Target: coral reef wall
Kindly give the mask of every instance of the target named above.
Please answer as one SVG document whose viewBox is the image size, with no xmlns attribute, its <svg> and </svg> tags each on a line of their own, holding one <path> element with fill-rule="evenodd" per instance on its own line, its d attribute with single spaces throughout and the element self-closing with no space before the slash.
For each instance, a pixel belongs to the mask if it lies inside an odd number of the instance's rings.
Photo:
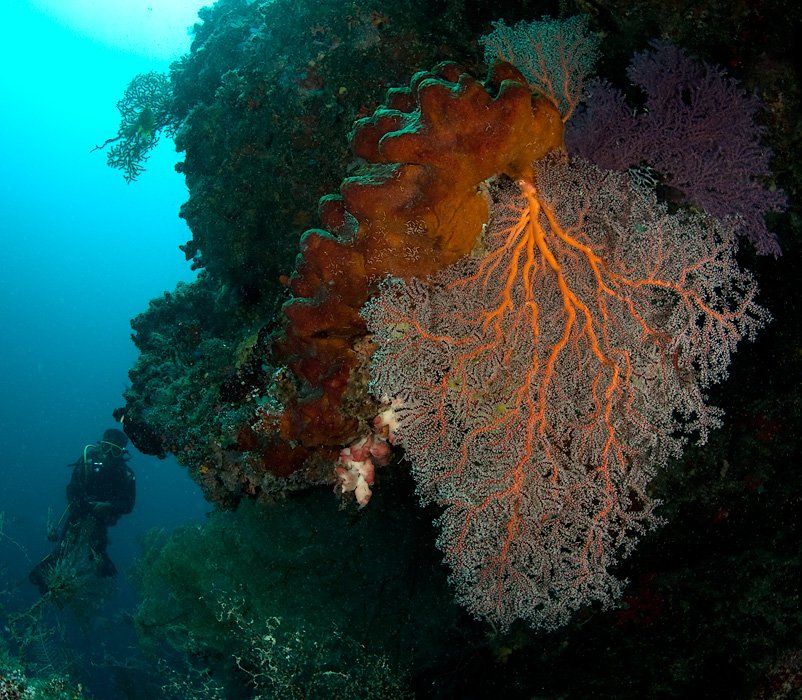
<svg viewBox="0 0 802 700">
<path fill-rule="evenodd" d="M 273 342 L 280 323 L 277 308 L 291 295 L 310 300 L 329 272 L 302 267 L 289 282 L 299 234 L 314 218 L 318 196 L 335 190 L 343 171 L 355 174 L 343 184 L 342 197 L 321 200 L 321 222 L 337 236 L 351 236 L 348 207 L 359 209 L 379 169 L 355 171 L 366 160 L 393 162 L 371 151 L 370 141 L 396 126 L 381 112 L 357 128 L 350 144 L 358 158 L 353 165 L 347 135 L 355 117 L 372 113 L 388 84 L 405 84 L 415 69 L 444 57 L 463 59 L 467 70 L 477 74 L 480 50 L 477 29 L 487 29 L 500 10 L 479 4 L 447 3 L 434 15 L 429 3 L 353 3 L 344 7 L 336 4 L 249 3 L 228 1 L 203 10 L 190 53 L 172 67 L 177 143 L 186 158 L 177 167 L 185 173 L 191 196 L 182 211 L 194 235 L 184 251 L 205 273 L 199 285 L 224 302 L 200 310 L 187 305 L 193 291 L 170 297 L 137 320 L 135 340 L 142 351 L 124 407 L 118 412 L 136 445 L 153 454 L 175 453 L 217 502 L 234 503 L 243 495 L 271 494 L 288 486 L 274 482 L 307 467 L 298 484 L 330 480 L 326 470 L 337 449 L 363 433 L 375 404 L 365 401 L 365 358 L 370 349 L 354 346 L 353 338 L 363 334 L 356 301 L 343 305 L 292 302 L 286 309 L 291 319 L 284 340 Z M 378 222 L 361 257 L 404 257 L 407 271 L 421 266 L 431 256 L 406 229 L 404 236 L 383 246 Z M 163 368 L 175 360 L 170 338 L 177 330 L 185 336 L 180 343 L 203 338 L 204 348 L 194 347 L 169 373 Z M 326 250 L 326 238 L 309 234 L 302 245 L 319 257 L 342 254 L 343 248 Z M 353 275 L 351 261 L 334 271 L 366 282 L 394 269 L 380 267 Z M 596 22 L 633 23 L 632 15 L 613 6 L 614 19 L 601 12 Z M 432 223 L 409 212 L 404 225 L 428 233 Z M 526 3 L 516 3 L 504 13 L 507 19 L 533 15 Z M 308 322 L 314 306 L 318 315 L 331 314 L 326 324 Z M 400 92 L 388 98 L 389 110 L 404 106 Z M 615 50 L 622 38 L 608 41 Z M 353 298 L 364 302 L 364 291 Z"/>
<path fill-rule="evenodd" d="M 343 254 L 357 234 L 348 188 L 322 202 L 319 220 L 314 214 L 318 197 L 337 190 L 343 174 L 358 181 L 364 161 L 379 162 L 366 135 L 393 124 L 380 112 L 357 128 L 353 166 L 347 135 L 355 118 L 373 116 L 389 85 L 408 85 L 411 75 L 444 59 L 459 60 L 470 74 L 484 75 L 476 37 L 490 30 L 492 19 L 531 20 L 556 7 L 478 1 L 459 3 L 251 3 L 227 0 L 204 12 L 190 54 L 175 66 L 172 74 L 180 150 L 191 198 L 182 211 L 194 234 L 184 251 L 203 272 L 198 282 L 164 296 L 133 322 L 141 353 L 120 415 L 136 445 L 150 454 L 174 453 L 215 502 L 228 507 L 247 497 L 269 499 L 316 482 L 331 483 L 337 450 L 368 427 L 376 406 L 367 395 L 367 359 L 373 348 L 352 342 L 365 332 L 354 312 L 373 282 L 362 270 L 337 291 L 353 297 L 337 319 L 342 338 L 326 326 L 326 299 L 315 287 L 334 281 L 321 261 L 326 251 Z M 599 70 L 636 110 L 646 99 L 626 78 L 626 65 L 656 37 L 672 40 L 700 59 L 725 66 L 750 91 L 758 88 L 766 108 L 756 114 L 776 155 L 771 165 L 791 204 L 788 214 L 768 220 L 784 251 L 780 260 L 760 258 L 746 245 L 737 257 L 755 271 L 764 291 L 760 301 L 775 317 L 749 354 L 738 353 L 728 384 L 713 391 L 712 401 L 727 408 L 726 426 L 649 486 L 648 497 L 667 502 L 661 513 L 671 524 L 647 536 L 631 559 L 617 565 L 615 577 L 631 581 L 618 611 L 587 606 L 545 643 L 514 628 L 508 636 L 496 636 L 480 653 L 463 647 L 462 680 L 443 672 L 413 670 L 418 689 L 465 696 L 508 692 L 510 696 L 686 696 L 703 685 L 730 697 L 765 680 L 767 688 L 787 671 L 801 645 L 798 593 L 790 583 L 799 578 L 798 472 L 788 469 L 799 449 L 801 372 L 796 277 L 800 262 L 799 76 L 787 53 L 800 13 L 778 2 L 736 3 L 564 2 L 562 10 L 585 12 L 592 30 L 604 32 Z M 319 223 L 335 236 L 310 232 L 295 276 L 290 278 L 301 232 Z M 403 266 L 415 262 L 405 243 L 390 246 Z M 415 109 L 396 91 L 387 103 L 399 113 Z M 291 295 L 287 323 L 277 310 Z M 345 407 L 355 423 L 328 413 Z M 451 84 L 461 79 L 452 74 L 437 77 Z M 361 517 L 354 507 L 342 517 Z"/>
<path fill-rule="evenodd" d="M 302 232 L 316 222 L 319 197 L 337 190 L 344 173 L 355 171 L 350 132 L 356 119 L 370 115 L 384 99 L 388 86 L 408 84 L 410 75 L 443 59 L 459 60 L 473 73 L 482 73 L 477 35 L 497 15 L 493 7 L 469 7 L 460 3 L 385 2 L 315 3 L 223 1 L 201 11 L 190 53 L 172 66 L 176 144 L 185 157 L 176 167 L 185 174 L 190 195 L 181 212 L 194 235 L 183 248 L 188 260 L 205 271 L 196 290 L 190 285 L 160 301 L 135 320 L 135 341 L 142 353 L 134 370 L 124 409 L 117 411 L 134 443 L 145 452 L 158 455 L 173 452 L 216 502 L 234 504 L 242 495 L 273 494 L 289 486 L 273 477 L 286 477 L 305 463 L 307 470 L 299 484 L 330 479 L 329 462 L 358 426 L 343 431 L 343 416 L 335 416 L 335 437 L 323 441 L 330 448 L 312 459 L 303 445 L 291 445 L 311 422 L 326 416 L 318 409 L 305 417 L 301 407 L 279 426 L 265 425 L 265 417 L 287 401 L 300 407 L 314 400 L 280 369 L 291 353 L 286 343 L 280 357 L 275 357 L 271 337 L 277 329 L 277 310 L 288 297 L 287 285 Z M 414 243 L 404 242 L 400 251 L 419 265 L 427 252 Z M 177 333 L 180 348 L 189 348 L 177 366 L 171 345 Z M 322 212 L 330 229 L 336 225 L 330 199 Z M 538 12 L 523 2 L 516 7 L 513 18 Z M 352 414 L 369 418 L 370 408 L 351 407 Z M 201 295 L 226 301 L 198 305 Z M 423 223 L 410 213 L 405 223 L 415 227 Z M 317 461 L 327 469 L 318 476 Z M 381 253 L 377 235 L 372 245 Z"/>
<path fill-rule="evenodd" d="M 212 500 L 233 504 L 241 495 L 273 491 L 269 473 L 283 470 L 263 461 L 273 444 L 252 434 L 248 420 L 259 406 L 270 406 L 272 397 L 252 393 L 272 383 L 279 397 L 283 391 L 280 380 L 273 382 L 268 337 L 275 312 L 286 297 L 280 279 L 291 272 L 301 232 L 314 222 L 319 197 L 335 190 L 351 157 L 348 134 L 356 117 L 371 113 L 390 84 L 405 82 L 417 68 L 444 58 L 471 55 L 464 13 L 446 12 L 431 20 L 426 3 L 298 3 L 292 2 L 254 3 L 226 0 L 202 11 L 190 53 L 172 66 L 172 80 L 178 149 L 185 153 L 177 168 L 185 174 L 190 195 L 181 212 L 194 235 L 183 250 L 194 266 L 205 269 L 199 281 L 164 296 L 134 321 L 134 339 L 141 352 L 120 417 L 125 416 L 126 430 L 140 450 L 159 456 L 172 451 L 203 485 Z"/>
</svg>

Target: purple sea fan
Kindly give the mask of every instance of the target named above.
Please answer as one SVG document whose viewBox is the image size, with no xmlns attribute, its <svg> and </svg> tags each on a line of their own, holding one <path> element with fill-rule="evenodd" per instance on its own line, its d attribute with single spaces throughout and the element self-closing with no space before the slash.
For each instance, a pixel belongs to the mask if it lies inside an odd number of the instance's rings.
<svg viewBox="0 0 802 700">
<path fill-rule="evenodd" d="M 766 213 L 784 210 L 786 200 L 783 191 L 767 189 L 765 181 L 770 175 L 771 151 L 760 143 L 765 129 L 754 122 L 762 104 L 756 95 L 745 93 L 738 82 L 717 68 L 694 59 L 677 46 L 664 41 L 653 41 L 649 49 L 634 56 L 628 69 L 629 79 L 647 95 L 643 111 L 635 113 L 629 108 L 621 92 L 604 81 L 596 81 L 586 107 L 567 125 L 566 142 L 569 152 L 582 156 L 605 168 L 619 170 L 645 164 L 657 171 L 668 185 L 679 191 L 692 203 L 719 219 L 731 219 L 738 234 L 747 236 L 760 254 L 781 255 L 781 250 L 775 235 L 767 229 L 765 218 Z"/>
</svg>

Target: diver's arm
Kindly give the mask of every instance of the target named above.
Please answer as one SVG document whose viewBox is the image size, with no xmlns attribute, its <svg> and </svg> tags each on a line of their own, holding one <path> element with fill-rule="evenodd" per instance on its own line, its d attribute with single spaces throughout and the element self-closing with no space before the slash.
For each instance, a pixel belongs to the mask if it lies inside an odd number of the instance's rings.
<svg viewBox="0 0 802 700">
<path fill-rule="evenodd" d="M 126 468 L 126 481 L 124 511 L 125 514 L 132 512 L 135 504 L 136 496 L 136 485 L 135 476 L 133 472 L 130 468 Z"/>
<path fill-rule="evenodd" d="M 77 514 L 81 512 L 86 512 L 90 507 L 87 498 L 85 470 L 83 460 L 74 467 L 72 476 L 66 490 L 67 500 L 73 514 Z"/>
<path fill-rule="evenodd" d="M 118 516 L 130 513 L 133 509 L 135 502 L 135 478 L 131 469 L 126 467 L 120 479 L 116 493 L 111 502 L 111 509 L 114 514 Z"/>
</svg>

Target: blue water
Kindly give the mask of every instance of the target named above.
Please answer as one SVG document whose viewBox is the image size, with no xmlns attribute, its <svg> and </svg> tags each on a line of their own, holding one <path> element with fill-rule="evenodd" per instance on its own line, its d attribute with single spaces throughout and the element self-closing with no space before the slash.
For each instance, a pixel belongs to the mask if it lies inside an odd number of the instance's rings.
<svg viewBox="0 0 802 700">
<path fill-rule="evenodd" d="M 49 508 L 58 517 L 65 505 L 64 489 L 71 472 L 65 465 L 77 459 L 84 444 L 96 441 L 113 422 L 110 412 L 121 404 L 128 371 L 137 354 L 130 338 L 129 319 L 145 309 L 150 299 L 194 276 L 177 247 L 190 237 L 184 222 L 177 217 L 179 205 L 187 197 L 182 177 L 172 170 L 177 159 L 172 142 L 165 138 L 151 157 L 147 172 L 134 185 L 126 185 L 119 171 L 108 169 L 103 152 L 90 153 L 90 149 L 116 133 L 119 118 L 114 106 L 132 76 L 143 71 L 168 69 L 168 57 L 131 53 L 97 42 L 39 11 L 31 1 L 5 0 L 0 5 L 0 331 L 0 512 L 5 512 L 5 538 L 0 538 L 0 560 L 7 572 L 0 588 L 19 585 L 11 605 L 29 605 L 36 591 L 25 580 L 30 565 L 51 550 L 44 533 Z M 138 454 L 133 447 L 131 465 L 138 478 L 137 508 L 110 531 L 110 554 L 122 575 L 118 577 L 123 599 L 132 598 L 125 574 L 139 550 L 141 536 L 152 527 L 171 527 L 201 518 L 210 509 L 197 487 L 172 459 L 162 461 Z M 188 49 L 189 36 L 179 38 L 178 54 Z"/>
</svg>

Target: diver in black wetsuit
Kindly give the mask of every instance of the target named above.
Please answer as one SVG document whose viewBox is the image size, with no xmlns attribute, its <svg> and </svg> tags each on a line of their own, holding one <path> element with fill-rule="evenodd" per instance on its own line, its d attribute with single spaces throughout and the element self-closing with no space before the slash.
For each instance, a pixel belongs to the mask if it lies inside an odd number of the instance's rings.
<svg viewBox="0 0 802 700">
<path fill-rule="evenodd" d="M 87 445 L 78 461 L 73 464 L 72 478 L 67 487 L 67 510 L 62 518 L 64 526 L 54 535 L 57 542 L 56 548 L 32 570 L 29 576 L 30 581 L 39 588 L 43 595 L 47 592 L 47 570 L 66 554 L 76 548 L 85 547 L 98 576 L 112 576 L 116 574 L 116 568 L 107 553 L 108 538 L 107 529 L 118 521 L 121 516 L 132 511 L 135 501 L 135 475 L 127 464 L 127 436 L 120 430 L 110 429 L 105 431 L 102 439 L 95 445 Z"/>
</svg>

